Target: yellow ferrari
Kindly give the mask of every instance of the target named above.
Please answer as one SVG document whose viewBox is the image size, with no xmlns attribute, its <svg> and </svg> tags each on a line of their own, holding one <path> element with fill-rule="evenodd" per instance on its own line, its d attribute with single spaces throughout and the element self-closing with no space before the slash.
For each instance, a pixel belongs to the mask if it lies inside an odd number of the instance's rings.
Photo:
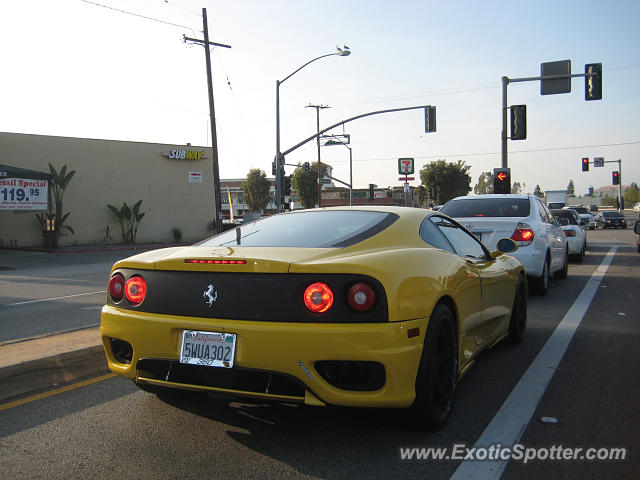
<svg viewBox="0 0 640 480">
<path fill-rule="evenodd" d="M 455 220 L 436 212 L 414 208 L 365 206 L 306 210 L 273 216 L 230 230 L 189 247 L 168 248 L 143 253 L 117 262 L 112 268 L 100 331 L 110 370 L 157 394 L 170 388 L 206 391 L 231 395 L 320 406 L 331 405 L 406 409 L 417 424 L 430 429 L 440 428 L 450 415 L 457 383 L 480 351 L 504 339 L 520 343 L 526 326 L 527 293 L 525 273 L 520 263 L 508 254 L 518 248 L 514 241 L 504 238 L 492 253 Z"/>
</svg>

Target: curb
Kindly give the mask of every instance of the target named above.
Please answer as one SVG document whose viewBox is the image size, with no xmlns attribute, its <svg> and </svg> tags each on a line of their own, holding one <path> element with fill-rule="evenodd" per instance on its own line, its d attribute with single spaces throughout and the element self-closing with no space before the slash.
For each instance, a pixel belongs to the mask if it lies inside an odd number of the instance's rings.
<svg viewBox="0 0 640 480">
<path fill-rule="evenodd" d="M 63 384 L 69 383 L 83 377 L 87 377 L 109 372 L 106 359 L 102 345 L 94 346 L 5 367 L 0 370 L 0 384 L 4 385 L 0 393 L 0 403 L 6 403 L 18 397 L 22 397 Z"/>
</svg>

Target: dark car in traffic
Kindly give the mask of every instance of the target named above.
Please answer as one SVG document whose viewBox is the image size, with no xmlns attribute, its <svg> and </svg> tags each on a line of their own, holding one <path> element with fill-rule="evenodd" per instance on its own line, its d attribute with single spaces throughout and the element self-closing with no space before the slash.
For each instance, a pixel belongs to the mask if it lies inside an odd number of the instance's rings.
<svg viewBox="0 0 640 480">
<path fill-rule="evenodd" d="M 597 221 L 600 227 L 604 229 L 609 228 L 620 228 L 627 229 L 627 224 L 623 214 L 617 211 L 604 211 L 597 217 Z"/>
</svg>

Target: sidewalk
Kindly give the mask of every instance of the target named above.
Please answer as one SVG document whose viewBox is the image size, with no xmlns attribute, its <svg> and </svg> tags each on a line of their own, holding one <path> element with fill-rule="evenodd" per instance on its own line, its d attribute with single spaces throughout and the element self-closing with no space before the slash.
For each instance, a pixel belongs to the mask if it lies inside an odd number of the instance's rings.
<svg viewBox="0 0 640 480">
<path fill-rule="evenodd" d="M 106 359 L 100 338 L 98 328 L 92 328 L 6 344 L 0 346 L 0 383 L 3 387 L 0 391 L 0 403 L 5 403 L 11 400 L 62 384 L 68 383 L 83 377 L 94 376 L 108 371 Z"/>
</svg>

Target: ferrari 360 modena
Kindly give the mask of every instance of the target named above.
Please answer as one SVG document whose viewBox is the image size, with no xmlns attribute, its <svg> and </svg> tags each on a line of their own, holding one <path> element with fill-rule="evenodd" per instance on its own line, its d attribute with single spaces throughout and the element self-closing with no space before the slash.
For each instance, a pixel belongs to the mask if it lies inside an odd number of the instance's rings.
<svg viewBox="0 0 640 480">
<path fill-rule="evenodd" d="M 505 238 L 491 253 L 476 237 L 451 218 L 433 211 L 413 208 L 364 206 L 305 210 L 272 216 L 234 228 L 192 246 L 160 249 L 139 254 L 115 263 L 110 273 L 106 303 L 101 312 L 101 336 L 110 369 L 148 391 L 160 394 L 168 389 L 184 389 L 288 403 L 405 409 L 416 424 L 430 430 L 442 427 L 450 415 L 458 379 L 469 369 L 479 352 L 503 340 L 520 344 L 526 327 L 527 292 L 525 273 L 520 263 L 508 254 L 518 248 L 514 241 Z"/>
</svg>

